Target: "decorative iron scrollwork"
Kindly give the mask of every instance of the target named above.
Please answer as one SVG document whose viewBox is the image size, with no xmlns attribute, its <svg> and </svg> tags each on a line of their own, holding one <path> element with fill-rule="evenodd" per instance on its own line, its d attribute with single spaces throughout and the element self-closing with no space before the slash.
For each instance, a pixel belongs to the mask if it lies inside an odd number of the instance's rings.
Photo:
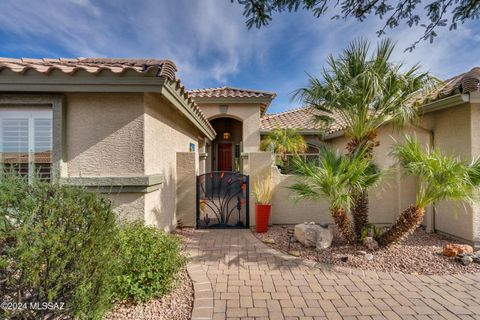
<svg viewBox="0 0 480 320">
<path fill-rule="evenodd" d="M 197 177 L 197 228 L 249 228 L 249 176 L 235 172 L 228 172 L 220 171 L 218 172 L 212 172 L 201 175 Z"/>
</svg>

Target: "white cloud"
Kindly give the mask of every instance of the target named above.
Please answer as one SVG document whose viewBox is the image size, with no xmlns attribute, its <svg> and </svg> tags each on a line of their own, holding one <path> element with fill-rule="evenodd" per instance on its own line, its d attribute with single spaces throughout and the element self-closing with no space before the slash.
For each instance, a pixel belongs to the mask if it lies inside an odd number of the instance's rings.
<svg viewBox="0 0 480 320">
<path fill-rule="evenodd" d="M 327 16 L 317 20 L 310 12 L 276 14 L 270 25 L 259 29 L 246 30 L 242 7 L 227 0 L 155 0 L 133 1 L 129 0 L 103 1 L 79 0 L 2 0 L 2 9 L 0 13 L 0 30 L 11 37 L 0 40 L 0 52 L 26 52 L 36 56 L 92 56 L 169 58 L 177 64 L 182 81 L 190 88 L 232 84 L 275 91 L 279 94 L 272 110 L 286 109 L 291 105 L 289 93 L 306 84 L 307 78 L 305 72 L 317 75 L 325 63 L 328 53 L 336 53 L 347 45 L 355 37 L 363 36 L 375 41 L 379 24 L 378 20 L 370 19 L 362 23 L 351 20 L 330 20 Z M 464 71 L 475 63 L 480 50 L 479 40 L 471 26 L 459 26 L 459 30 L 452 32 L 444 31 L 433 44 L 421 43 L 413 53 L 404 53 L 403 49 L 417 39 L 421 30 L 401 27 L 387 33 L 399 43 L 395 58 L 410 64 L 419 62 L 434 73 L 443 77 Z"/>
</svg>

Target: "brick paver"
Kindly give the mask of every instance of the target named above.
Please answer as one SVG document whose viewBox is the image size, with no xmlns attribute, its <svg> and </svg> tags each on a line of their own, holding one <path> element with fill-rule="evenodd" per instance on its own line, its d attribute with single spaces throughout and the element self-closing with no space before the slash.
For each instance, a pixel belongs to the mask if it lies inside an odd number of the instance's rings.
<svg viewBox="0 0 480 320">
<path fill-rule="evenodd" d="M 470 275 L 432 276 L 409 275 L 380 272 L 366 272 L 341 268 L 336 269 L 283 254 L 263 244 L 248 230 L 203 230 L 197 231 L 192 235 L 187 248 L 192 260 L 187 268 L 194 282 L 195 298 L 192 319 L 357 319 L 461 319 L 480 320 L 480 274 Z"/>
</svg>

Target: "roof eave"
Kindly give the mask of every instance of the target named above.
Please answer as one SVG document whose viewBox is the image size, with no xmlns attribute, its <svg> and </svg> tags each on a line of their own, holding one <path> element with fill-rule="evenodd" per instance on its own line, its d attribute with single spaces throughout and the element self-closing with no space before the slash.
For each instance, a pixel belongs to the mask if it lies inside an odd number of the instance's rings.
<svg viewBox="0 0 480 320">
<path fill-rule="evenodd" d="M 6 75 L 2 74 L 0 77 L 0 91 L 19 92 L 158 92 L 158 88 L 166 82 L 166 77 L 159 77 L 143 75 L 130 76 L 108 75 L 104 75 L 64 76 L 59 77 L 52 75 L 44 75 L 39 73 L 27 74 L 22 74 L 13 73 Z"/>
<path fill-rule="evenodd" d="M 136 76 L 124 76 L 88 75 L 80 77 L 73 76 L 65 77 L 56 77 L 51 75 L 47 76 L 43 75 L 10 74 L 6 76 L 0 76 L 0 92 L 85 92 L 124 93 L 162 93 L 178 109 L 207 137 L 212 140 L 215 138 L 216 134 L 212 127 L 208 124 L 208 120 L 203 121 L 202 117 L 194 112 L 193 107 L 189 105 L 190 102 L 181 95 L 174 87 L 174 82 L 164 77 L 146 76 L 140 74 Z"/>
<path fill-rule="evenodd" d="M 275 96 L 271 97 L 193 97 L 194 101 L 198 104 L 261 104 L 262 114 L 264 114 L 275 97 Z"/>
<path fill-rule="evenodd" d="M 419 107 L 419 113 L 422 114 L 433 112 L 459 105 L 470 101 L 470 94 L 460 94 L 460 93 L 448 97 L 431 102 L 423 105 Z"/>
<path fill-rule="evenodd" d="M 189 105 L 189 101 L 183 97 L 183 95 L 175 87 L 175 82 L 167 81 L 161 88 L 160 93 L 166 97 L 170 101 L 174 104 L 176 108 L 180 110 L 191 122 L 195 124 L 198 129 L 208 138 L 211 140 L 213 140 L 217 134 L 205 118 L 205 122 L 201 116 L 193 111 Z"/>
<path fill-rule="evenodd" d="M 294 129 L 297 133 L 305 135 L 315 135 L 319 134 L 319 130 L 317 129 L 299 129 L 291 128 Z M 264 128 L 260 130 L 260 134 L 263 135 L 265 135 L 273 131 L 275 129 L 270 129 Z"/>
</svg>

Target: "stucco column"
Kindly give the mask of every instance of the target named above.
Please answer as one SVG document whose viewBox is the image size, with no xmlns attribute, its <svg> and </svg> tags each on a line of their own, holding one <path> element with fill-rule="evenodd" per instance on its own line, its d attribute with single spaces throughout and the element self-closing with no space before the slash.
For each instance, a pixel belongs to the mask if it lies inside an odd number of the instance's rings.
<svg viewBox="0 0 480 320">
<path fill-rule="evenodd" d="M 206 173 L 206 163 L 208 156 L 206 146 L 206 142 L 205 140 L 201 140 L 199 143 L 199 148 L 198 152 L 199 156 L 199 174 L 203 174 Z"/>
<path fill-rule="evenodd" d="M 260 139 L 260 109 L 256 110 L 254 109 L 248 116 L 243 119 L 242 126 L 242 144 L 243 152 L 255 152 L 259 151 Z"/>
<path fill-rule="evenodd" d="M 480 95 L 477 93 L 470 93 L 471 105 L 471 154 L 472 160 L 480 156 L 480 128 L 478 124 L 480 123 Z M 472 209 L 472 241 L 475 247 L 480 248 L 480 204 L 476 203 L 471 205 Z"/>
<path fill-rule="evenodd" d="M 271 154 L 268 152 L 251 152 L 245 155 L 249 157 L 243 161 L 248 163 L 248 166 L 244 166 L 245 172 L 243 173 L 249 175 L 250 181 L 250 221 L 250 226 L 255 226 L 255 199 L 252 194 L 254 186 L 255 181 L 261 179 L 271 178 L 271 171 L 272 167 L 271 158 Z M 272 207 L 272 215 L 274 212 L 274 208 Z"/>
<path fill-rule="evenodd" d="M 176 188 L 176 204 L 177 220 L 180 220 L 184 226 L 195 226 L 196 212 L 196 171 L 197 173 L 196 164 L 196 153 L 192 152 L 176 152 L 176 177 L 177 181 Z"/>
</svg>

